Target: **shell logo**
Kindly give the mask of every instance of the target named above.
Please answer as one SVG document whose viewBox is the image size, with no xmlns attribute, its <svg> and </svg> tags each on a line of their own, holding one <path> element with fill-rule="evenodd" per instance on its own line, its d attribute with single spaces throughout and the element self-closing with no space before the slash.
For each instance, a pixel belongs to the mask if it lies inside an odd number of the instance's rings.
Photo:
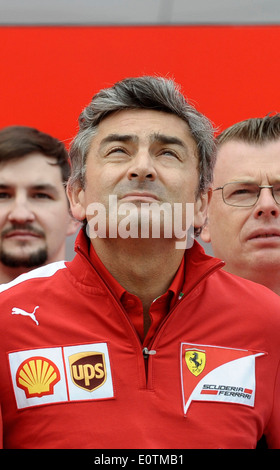
<svg viewBox="0 0 280 470">
<path fill-rule="evenodd" d="M 37 356 L 29 358 L 22 363 L 17 370 L 16 379 L 17 386 L 25 392 L 27 398 L 40 397 L 53 394 L 54 385 L 60 380 L 60 374 L 56 365 L 49 359 Z"/>
</svg>

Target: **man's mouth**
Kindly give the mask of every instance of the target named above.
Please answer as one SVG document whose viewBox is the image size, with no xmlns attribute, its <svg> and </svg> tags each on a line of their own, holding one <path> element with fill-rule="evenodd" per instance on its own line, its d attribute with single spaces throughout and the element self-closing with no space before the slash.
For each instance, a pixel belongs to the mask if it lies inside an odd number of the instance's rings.
<svg viewBox="0 0 280 470">
<path fill-rule="evenodd" d="M 263 239 L 267 239 L 280 238 L 280 231 L 276 230 L 271 230 L 267 231 L 257 231 L 252 233 L 248 238 L 248 240 Z"/>
<path fill-rule="evenodd" d="M 155 194 L 146 192 L 130 192 L 132 193 L 128 193 L 123 196 L 122 196 L 121 200 L 139 201 L 140 200 L 147 202 L 151 201 L 152 202 L 158 201 L 158 197 Z"/>
<path fill-rule="evenodd" d="M 40 236 L 39 234 L 34 232 L 18 231 L 12 231 L 14 232 L 10 232 L 5 236 L 6 240 L 8 238 L 17 238 L 24 237 L 22 238 L 32 237 L 39 238 Z"/>
<path fill-rule="evenodd" d="M 2 231 L 1 238 L 4 239 L 19 239 L 24 240 L 38 238 L 44 238 L 44 232 L 38 229 L 26 227 L 24 228 L 12 227 L 6 229 Z"/>
<path fill-rule="evenodd" d="M 258 235 L 253 238 L 268 238 L 275 237 L 279 237 L 279 235 L 275 234 L 260 234 L 262 235 Z"/>
</svg>

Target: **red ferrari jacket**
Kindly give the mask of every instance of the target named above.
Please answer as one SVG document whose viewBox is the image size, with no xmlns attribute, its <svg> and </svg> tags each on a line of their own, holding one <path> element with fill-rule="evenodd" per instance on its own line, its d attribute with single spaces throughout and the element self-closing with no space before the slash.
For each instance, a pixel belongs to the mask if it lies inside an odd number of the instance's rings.
<svg viewBox="0 0 280 470">
<path fill-rule="evenodd" d="M 1 287 L 0 346 L 0 395 L 3 426 L 3 448 L 77 448 L 118 449 L 255 448 L 258 440 L 265 434 L 269 448 L 280 448 L 280 389 L 279 370 L 280 348 L 280 299 L 266 288 L 221 271 L 223 264 L 217 259 L 207 256 L 197 242 L 185 255 L 185 279 L 181 298 L 167 314 L 145 350 L 129 318 L 116 295 L 96 270 L 88 254 L 88 241 L 81 231 L 77 241 L 77 255 L 72 262 L 59 262 L 35 270 Z"/>
</svg>

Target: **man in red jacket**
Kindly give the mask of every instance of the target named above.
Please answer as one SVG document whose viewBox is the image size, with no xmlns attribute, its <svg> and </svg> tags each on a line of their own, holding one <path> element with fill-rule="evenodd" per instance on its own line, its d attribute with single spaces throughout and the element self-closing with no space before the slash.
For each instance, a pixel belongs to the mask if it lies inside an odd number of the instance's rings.
<svg viewBox="0 0 280 470">
<path fill-rule="evenodd" d="M 280 300 L 276 295 L 259 286 L 222 271 L 223 262 L 205 255 L 198 242 L 191 243 L 189 233 L 199 234 L 205 220 L 215 152 L 212 127 L 209 122 L 187 102 L 173 81 L 158 77 L 138 77 L 124 80 L 98 93 L 80 116 L 80 130 L 70 150 L 72 173 L 67 187 L 73 215 L 85 224 L 75 243 L 77 254 L 73 261 L 55 263 L 27 274 L 2 288 L 0 328 L 0 394 L 5 448 L 166 448 L 255 448 L 259 439 L 265 434 L 270 448 L 279 448 L 279 359 Z"/>
<path fill-rule="evenodd" d="M 279 267 L 280 239 L 280 113 L 259 118 L 252 118 L 235 124 L 221 133 L 217 139 L 218 148 L 217 161 L 214 173 L 213 195 L 209 209 L 209 220 L 202 233 L 202 237 L 205 242 L 211 241 L 214 255 L 225 261 L 225 270 L 237 275 L 259 283 L 280 294 L 280 271 Z"/>
<path fill-rule="evenodd" d="M 70 173 L 69 156 L 63 143 L 52 136 L 32 127 L 15 125 L 6 127 L 0 130 L 0 283 L 8 283 L 21 274 L 48 263 L 65 259 L 66 249 L 66 238 L 78 230 L 78 223 L 72 219 L 69 213 L 69 205 L 65 191 L 65 187 Z"/>
</svg>

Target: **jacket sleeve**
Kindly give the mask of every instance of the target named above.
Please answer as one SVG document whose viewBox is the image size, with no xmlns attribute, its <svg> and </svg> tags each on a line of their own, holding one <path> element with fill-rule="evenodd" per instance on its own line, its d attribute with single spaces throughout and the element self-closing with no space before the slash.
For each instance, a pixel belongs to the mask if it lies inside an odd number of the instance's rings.
<svg viewBox="0 0 280 470">
<path fill-rule="evenodd" d="M 267 444 L 269 449 L 280 449 L 280 363 L 279 363 L 276 377 L 274 395 L 273 407 L 270 419 L 267 427 L 265 433 Z"/>
</svg>

